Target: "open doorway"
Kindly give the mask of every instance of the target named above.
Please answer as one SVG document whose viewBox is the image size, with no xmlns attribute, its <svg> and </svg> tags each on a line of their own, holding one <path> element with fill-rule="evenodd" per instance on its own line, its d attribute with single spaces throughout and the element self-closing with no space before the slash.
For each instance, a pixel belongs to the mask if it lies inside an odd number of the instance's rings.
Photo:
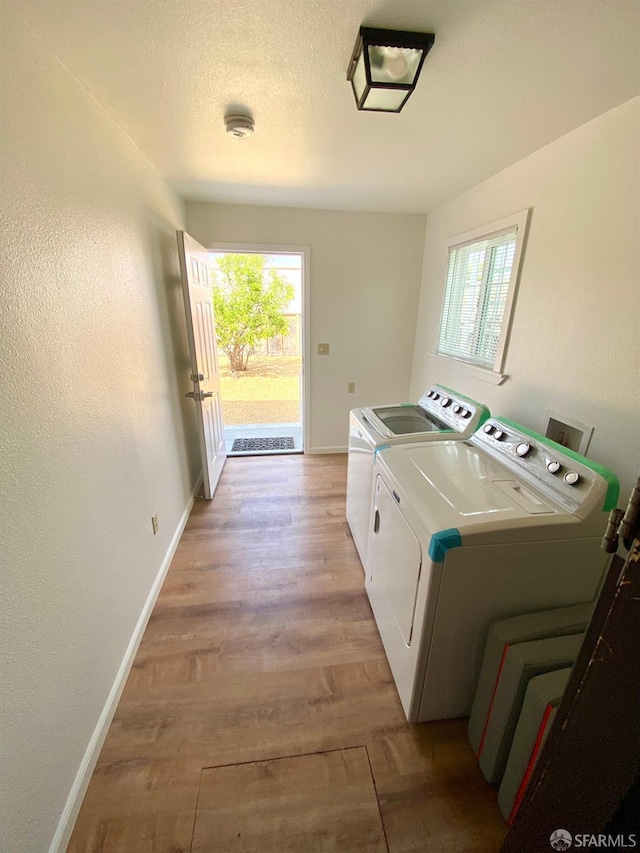
<svg viewBox="0 0 640 853">
<path fill-rule="evenodd" d="M 243 249 L 217 249 L 210 253 L 221 377 L 221 393 L 227 453 L 231 455 L 298 453 L 304 451 L 304 289 L 305 257 L 303 252 Z"/>
</svg>

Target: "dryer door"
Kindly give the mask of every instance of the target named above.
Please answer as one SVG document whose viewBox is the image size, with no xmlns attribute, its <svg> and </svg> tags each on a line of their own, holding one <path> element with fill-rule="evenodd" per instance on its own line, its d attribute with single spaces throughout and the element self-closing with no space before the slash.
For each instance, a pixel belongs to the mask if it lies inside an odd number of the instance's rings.
<svg viewBox="0 0 640 853">
<path fill-rule="evenodd" d="M 373 492 L 374 442 L 354 411 L 350 415 L 350 425 L 347 478 L 346 517 L 363 566 L 366 570 L 368 538 Z"/>
<path fill-rule="evenodd" d="M 401 510 L 399 496 L 389 490 L 379 474 L 376 479 L 373 527 L 369 544 L 368 564 L 369 584 L 384 588 L 392 612 L 406 646 L 411 645 L 417 591 L 422 559 L 420 543 Z"/>
</svg>

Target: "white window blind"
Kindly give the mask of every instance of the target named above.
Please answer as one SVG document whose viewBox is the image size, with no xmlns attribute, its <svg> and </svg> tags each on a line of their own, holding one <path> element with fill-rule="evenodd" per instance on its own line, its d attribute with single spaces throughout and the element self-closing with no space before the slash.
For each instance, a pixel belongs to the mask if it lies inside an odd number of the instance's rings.
<svg viewBox="0 0 640 853">
<path fill-rule="evenodd" d="M 514 275 L 514 260 L 516 251 L 517 228 L 467 244 L 450 248 L 444 300 L 437 349 L 438 354 L 455 358 L 486 368 L 493 369 L 497 358 L 511 283 Z"/>
</svg>

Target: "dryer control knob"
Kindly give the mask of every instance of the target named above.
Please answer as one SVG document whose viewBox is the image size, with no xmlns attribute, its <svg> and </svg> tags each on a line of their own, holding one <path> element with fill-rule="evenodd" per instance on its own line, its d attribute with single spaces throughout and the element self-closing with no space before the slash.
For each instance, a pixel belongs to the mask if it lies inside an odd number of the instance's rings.
<svg viewBox="0 0 640 853">
<path fill-rule="evenodd" d="M 494 438 L 500 441 L 501 440 L 505 437 L 505 434 L 503 430 L 499 429 L 495 429 L 494 436 Z"/>
<path fill-rule="evenodd" d="M 466 419 L 470 418 L 472 414 L 472 413 L 470 410 L 466 409 L 462 412 L 463 417 Z"/>
<path fill-rule="evenodd" d="M 489 423 L 490 424 L 486 424 L 483 428 L 483 431 L 488 434 L 494 433 L 493 432 L 495 428 L 494 425 Z"/>
<path fill-rule="evenodd" d="M 448 407 L 451 403 L 451 402 L 450 398 L 446 397 L 442 397 L 441 401 L 441 406 L 444 407 Z"/>
<path fill-rule="evenodd" d="M 430 398 L 433 396 L 434 392 L 432 390 L 428 390 L 426 395 L 429 399 Z"/>
<path fill-rule="evenodd" d="M 563 478 L 564 482 L 572 486 L 577 484 L 580 479 L 580 475 L 576 472 L 569 471 L 565 474 Z"/>
<path fill-rule="evenodd" d="M 454 413 L 458 414 L 461 412 L 462 408 L 459 404 L 457 404 L 453 406 L 453 409 Z"/>
<path fill-rule="evenodd" d="M 432 395 L 432 398 L 433 400 L 437 400 L 439 398 L 439 394 L 436 392 L 435 391 Z"/>
<path fill-rule="evenodd" d="M 552 460 L 548 460 L 546 465 L 547 469 L 550 473 L 555 474 L 559 472 L 562 466 L 558 461 Z"/>
<path fill-rule="evenodd" d="M 526 457 L 530 452 L 532 448 L 530 444 L 526 442 L 522 442 L 517 445 L 515 449 L 516 454 L 521 457 Z"/>
</svg>

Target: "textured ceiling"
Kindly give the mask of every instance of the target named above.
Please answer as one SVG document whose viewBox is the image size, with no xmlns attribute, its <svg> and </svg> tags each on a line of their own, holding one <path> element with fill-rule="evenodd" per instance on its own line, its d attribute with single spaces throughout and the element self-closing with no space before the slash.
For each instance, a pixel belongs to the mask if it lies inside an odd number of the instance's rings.
<svg viewBox="0 0 640 853">
<path fill-rule="evenodd" d="M 638 0 L 321 0 L 14 0 L 13 4 L 78 79 L 115 118 L 147 156 L 185 197 L 235 202 L 360 210 L 424 212 L 640 92 L 640 8 Z M 426 60 L 418 86 L 401 115 L 357 113 L 345 71 L 360 24 L 435 32 L 436 43 Z M 236 140 L 226 136 L 222 115 L 232 106 L 244 106 L 255 116 L 256 134 L 251 140 Z"/>
</svg>

